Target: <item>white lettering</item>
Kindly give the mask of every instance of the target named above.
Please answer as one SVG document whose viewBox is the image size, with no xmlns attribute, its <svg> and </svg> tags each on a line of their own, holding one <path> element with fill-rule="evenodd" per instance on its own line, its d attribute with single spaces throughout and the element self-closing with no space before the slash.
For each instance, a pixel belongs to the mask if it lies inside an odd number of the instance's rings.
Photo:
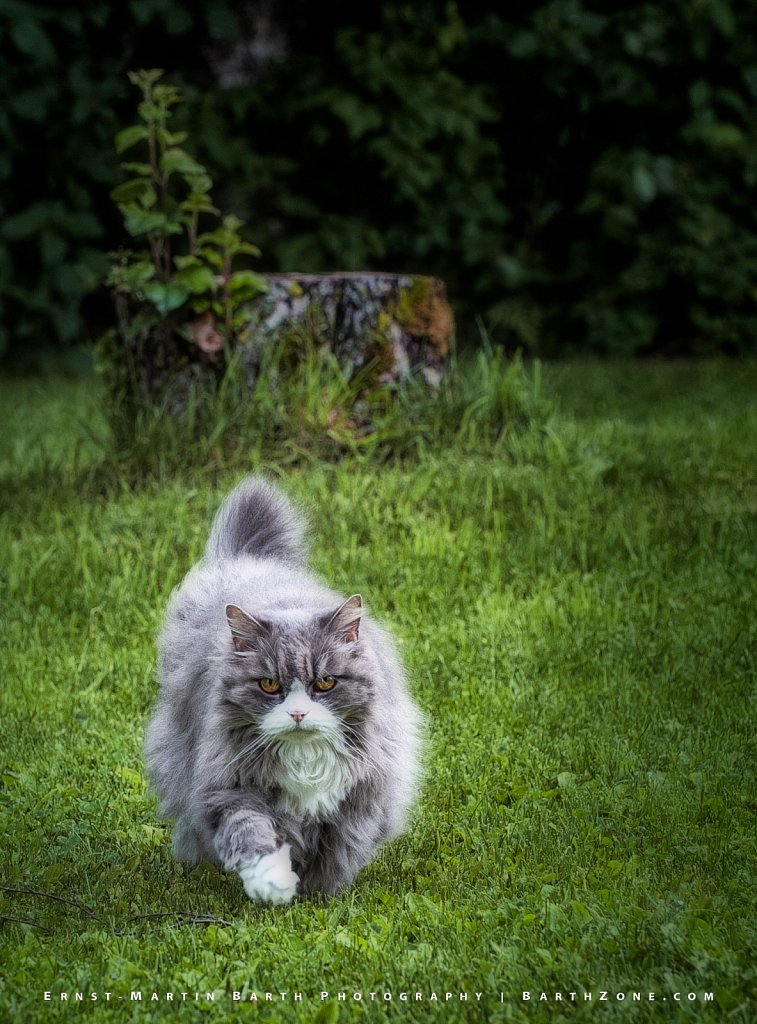
<svg viewBox="0 0 757 1024">
<path fill-rule="evenodd" d="M 526 992 L 522 992 L 522 1001 L 526 1001 L 530 1000 L 531 996 L 531 995 L 530 991 Z"/>
<path fill-rule="evenodd" d="M 76 992 L 75 995 L 75 1002 L 82 1002 L 84 998 L 83 993 L 81 992 Z"/>
<path fill-rule="evenodd" d="M 44 992 L 43 997 L 45 1002 L 46 1001 L 51 1001 L 51 992 Z"/>
<path fill-rule="evenodd" d="M 460 992 L 459 997 L 460 1001 L 467 1001 L 468 996 L 466 992 Z"/>
<path fill-rule="evenodd" d="M 616 1000 L 620 1001 L 624 1001 L 625 999 L 625 994 L 621 992 L 616 994 Z"/>
<path fill-rule="evenodd" d="M 680 993 L 674 993 L 673 995 L 673 999 L 678 1002 L 680 1002 Z"/>
<path fill-rule="evenodd" d="M 346 1001 L 346 993 L 344 992 L 339 992 L 337 995 L 337 1000 L 340 1001 Z"/>
<path fill-rule="evenodd" d="M 711 992 L 707 993 L 704 993 L 703 1000 L 704 998 L 704 1002 L 709 1002 L 714 1000 L 714 994 Z"/>
<path fill-rule="evenodd" d="M 130 1001 L 142 1001 L 142 991 L 134 992 L 133 990 L 130 994 Z"/>
</svg>

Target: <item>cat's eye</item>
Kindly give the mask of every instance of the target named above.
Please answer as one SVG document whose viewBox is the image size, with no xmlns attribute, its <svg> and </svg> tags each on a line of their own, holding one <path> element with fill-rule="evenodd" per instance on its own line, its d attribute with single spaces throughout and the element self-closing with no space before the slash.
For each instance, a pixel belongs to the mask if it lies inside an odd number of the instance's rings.
<svg viewBox="0 0 757 1024">
<path fill-rule="evenodd" d="M 314 689 L 319 692 L 326 692 L 330 690 L 335 686 L 336 681 L 333 676 L 326 675 L 315 679 L 313 683 Z"/>
<path fill-rule="evenodd" d="M 260 678 L 258 682 L 260 689 L 267 694 L 275 694 L 279 692 L 282 687 L 278 681 L 271 678 Z"/>
</svg>

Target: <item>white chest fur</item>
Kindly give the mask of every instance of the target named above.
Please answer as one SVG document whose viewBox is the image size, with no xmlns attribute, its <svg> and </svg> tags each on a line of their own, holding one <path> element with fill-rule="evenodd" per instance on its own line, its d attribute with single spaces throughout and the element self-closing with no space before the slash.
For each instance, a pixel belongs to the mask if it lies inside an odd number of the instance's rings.
<svg viewBox="0 0 757 1024">
<path fill-rule="evenodd" d="M 280 803 L 281 809 L 300 816 L 308 814 L 316 818 L 322 817 L 335 809 L 344 797 L 349 782 L 341 760 L 334 749 L 329 743 L 311 740 L 304 743 L 300 741 L 282 745 L 279 754 L 281 774 L 278 780 L 282 793 Z"/>
</svg>

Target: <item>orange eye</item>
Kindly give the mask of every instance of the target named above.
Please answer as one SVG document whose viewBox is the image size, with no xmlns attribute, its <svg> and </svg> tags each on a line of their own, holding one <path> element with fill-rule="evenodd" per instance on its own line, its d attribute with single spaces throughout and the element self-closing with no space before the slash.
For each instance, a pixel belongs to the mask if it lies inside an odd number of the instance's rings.
<svg viewBox="0 0 757 1024">
<path fill-rule="evenodd" d="M 281 687 L 279 682 L 270 678 L 262 678 L 257 681 L 262 691 L 268 694 L 275 694 L 280 691 Z"/>
<path fill-rule="evenodd" d="M 335 686 L 336 680 L 331 676 L 325 676 L 315 679 L 313 685 L 315 690 L 321 692 L 326 692 L 330 690 Z"/>
</svg>

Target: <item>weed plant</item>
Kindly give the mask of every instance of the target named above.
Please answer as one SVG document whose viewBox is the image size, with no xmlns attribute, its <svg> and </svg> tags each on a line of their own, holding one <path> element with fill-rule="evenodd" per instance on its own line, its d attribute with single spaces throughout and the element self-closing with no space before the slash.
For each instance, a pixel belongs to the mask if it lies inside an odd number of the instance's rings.
<svg viewBox="0 0 757 1024">
<path fill-rule="evenodd" d="M 592 1022 L 725 1021 L 749 1024 L 755 1019 L 755 577 L 757 422 L 754 367 L 721 364 L 543 367 L 543 381 L 489 353 L 455 369 L 459 388 L 441 392 L 436 407 L 399 394 L 412 427 L 392 411 L 365 437 L 348 422 L 350 380 L 313 377 L 296 408 L 268 389 L 254 411 L 217 397 L 228 418 L 214 437 L 198 408 L 190 451 L 183 430 L 169 419 L 150 425 L 160 473 L 137 477 L 146 449 L 108 469 L 107 428 L 89 383 L 0 381 L 4 428 L 0 441 L 2 676 L 2 891 L 0 895 L 0 1020 L 70 1020 L 78 1009 L 101 1021 L 160 1021 L 181 1015 L 182 1020 Z M 168 594 L 201 553 L 213 510 L 242 471 L 265 467 L 311 512 L 314 569 L 343 592 L 360 591 L 397 637 L 414 692 L 428 716 L 426 779 L 414 823 L 337 899 L 268 909 L 248 902 L 237 879 L 203 866 L 189 872 L 172 861 L 169 836 L 146 789 L 140 755 L 144 724 L 155 696 L 154 641 Z M 249 444 L 248 415 L 267 440 Z M 400 441 L 404 458 L 386 458 Z M 345 420 L 328 416 L 342 404 Z"/>
</svg>

